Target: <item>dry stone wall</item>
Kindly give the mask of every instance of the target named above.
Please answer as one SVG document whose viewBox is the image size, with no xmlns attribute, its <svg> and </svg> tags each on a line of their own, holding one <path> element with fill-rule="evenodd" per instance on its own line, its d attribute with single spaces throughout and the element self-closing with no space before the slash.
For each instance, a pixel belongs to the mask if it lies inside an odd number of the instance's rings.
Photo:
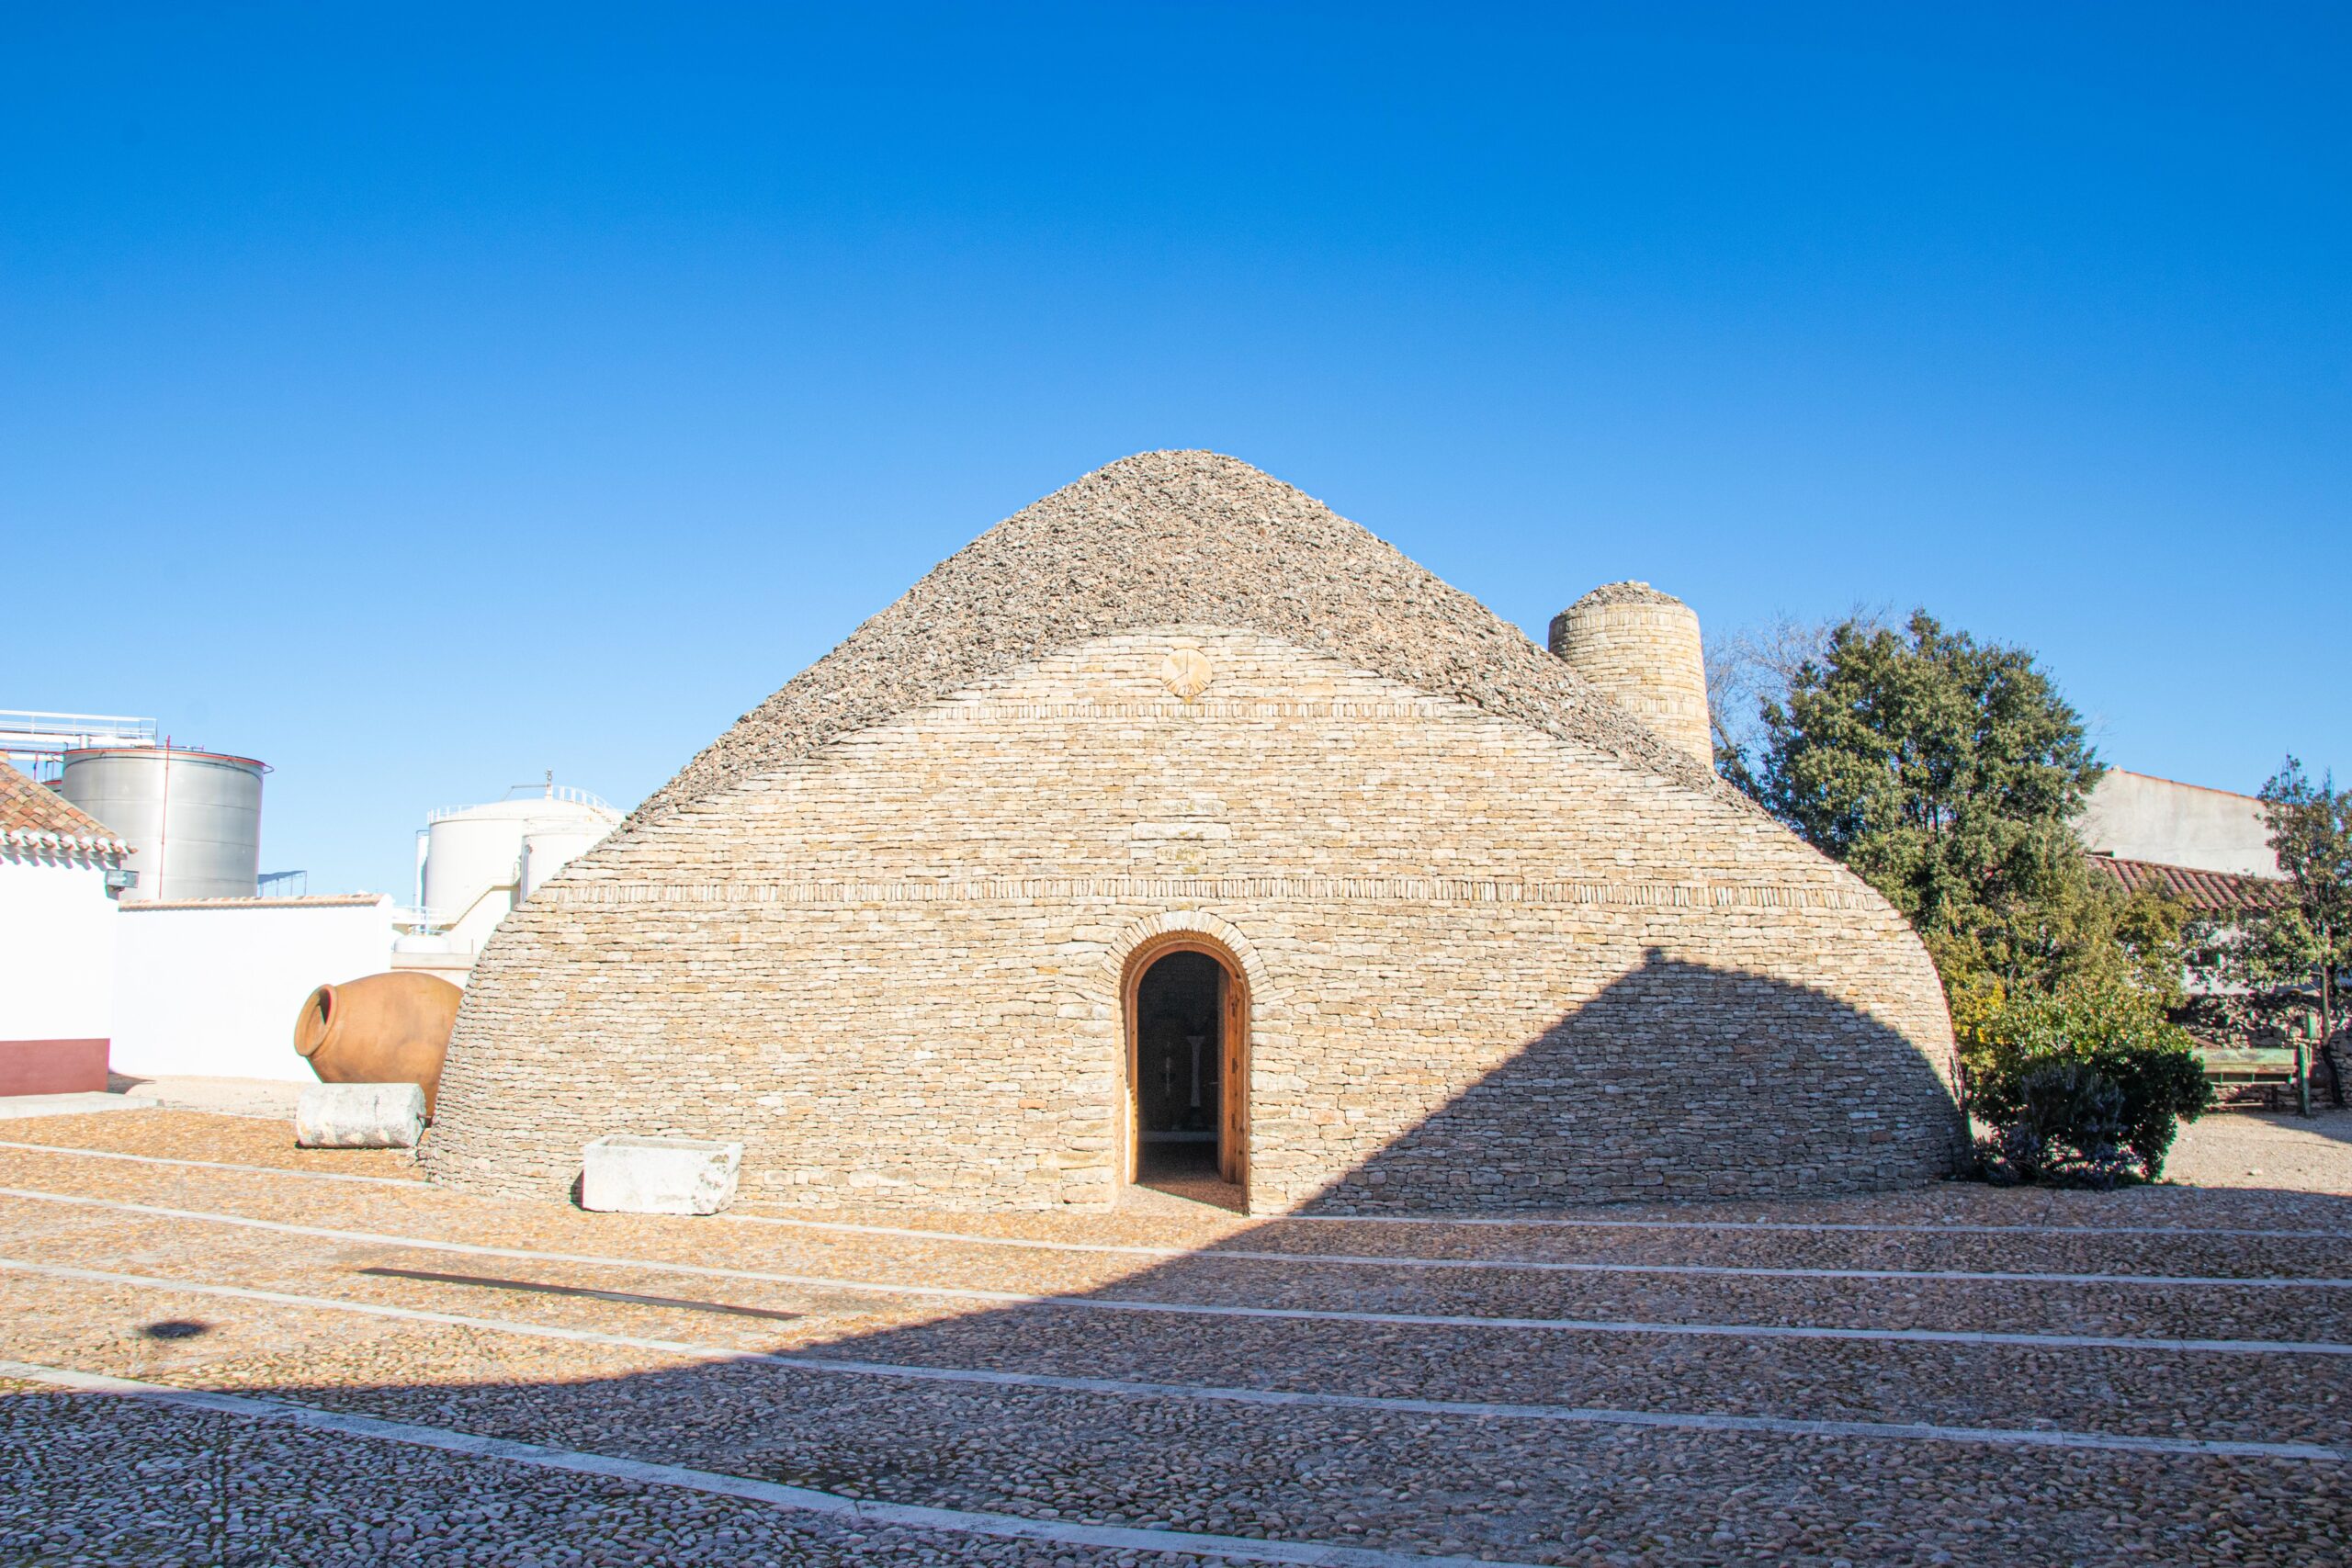
<svg viewBox="0 0 2352 1568">
<path fill-rule="evenodd" d="M 885 1202 L 968 1208 L 1109 1202 L 1123 1169 L 1125 1041 L 1119 968 L 1136 944 L 1173 925 L 1211 931 L 1250 975 L 1249 1165 L 1252 1211 L 1540 1205 L 1640 1196 L 1850 1190 L 1940 1174 L 1957 1150 L 1949 1027 L 1932 968 L 1901 919 L 1857 880 L 1758 815 L 1586 747 L 1257 633 L 1192 625 L 1101 636 L 871 728 L 665 816 L 582 858 L 512 914 L 480 962 L 453 1043 L 427 1158 L 435 1178 L 471 1190 L 561 1196 L 594 1136 L 667 1133 L 744 1141 L 744 1195 L 808 1205 Z"/>
</svg>

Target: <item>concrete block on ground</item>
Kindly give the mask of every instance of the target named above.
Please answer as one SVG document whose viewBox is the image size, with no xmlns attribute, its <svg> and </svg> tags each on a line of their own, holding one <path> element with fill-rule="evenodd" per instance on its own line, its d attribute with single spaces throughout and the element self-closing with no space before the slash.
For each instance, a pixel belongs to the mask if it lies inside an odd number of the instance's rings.
<svg viewBox="0 0 2352 1568">
<path fill-rule="evenodd" d="M 302 1147 L 349 1148 L 414 1147 L 425 1124 L 424 1090 L 414 1083 L 319 1084 L 302 1089 L 296 1110 L 296 1143 Z"/>
<path fill-rule="evenodd" d="M 596 1211 L 684 1215 L 713 1214 L 730 1205 L 735 1197 L 743 1146 L 740 1142 L 717 1142 L 681 1137 L 614 1134 L 594 1140 L 585 1146 L 580 1196 L 581 1208 Z"/>
</svg>

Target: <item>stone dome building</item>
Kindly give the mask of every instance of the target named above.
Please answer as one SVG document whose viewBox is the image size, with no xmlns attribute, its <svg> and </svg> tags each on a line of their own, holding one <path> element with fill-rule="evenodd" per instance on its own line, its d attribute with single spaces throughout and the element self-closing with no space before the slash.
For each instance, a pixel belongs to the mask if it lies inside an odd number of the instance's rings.
<svg viewBox="0 0 2352 1568">
<path fill-rule="evenodd" d="M 426 1158 L 435 1179 L 469 1190 L 562 1197 L 594 1136 L 664 1132 L 743 1140 L 747 1200 L 990 1208 L 1106 1202 L 1138 1175 L 1215 1166 L 1257 1212 L 1544 1206 L 1646 1196 L 1838 1192 L 1917 1180 L 1948 1171 L 1960 1146 L 1949 1021 L 1928 956 L 1889 905 L 1717 781 L 1687 735 L 1659 736 L 1557 657 L 1326 506 L 1232 457 L 1179 451 L 1125 458 L 1028 507 L 947 560 L 694 759 L 616 832 L 511 913 L 481 958 L 453 1038 Z"/>
</svg>

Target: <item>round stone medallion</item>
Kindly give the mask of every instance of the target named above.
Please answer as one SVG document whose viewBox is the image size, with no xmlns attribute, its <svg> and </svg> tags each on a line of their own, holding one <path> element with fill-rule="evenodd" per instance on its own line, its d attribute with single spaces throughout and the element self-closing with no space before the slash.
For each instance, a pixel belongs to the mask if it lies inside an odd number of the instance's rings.
<svg viewBox="0 0 2352 1568">
<path fill-rule="evenodd" d="M 1210 660 L 1198 648 L 1178 647 L 1171 650 L 1161 666 L 1160 677 L 1167 689 L 1185 702 L 1194 698 L 1210 684 L 1213 673 Z"/>
</svg>

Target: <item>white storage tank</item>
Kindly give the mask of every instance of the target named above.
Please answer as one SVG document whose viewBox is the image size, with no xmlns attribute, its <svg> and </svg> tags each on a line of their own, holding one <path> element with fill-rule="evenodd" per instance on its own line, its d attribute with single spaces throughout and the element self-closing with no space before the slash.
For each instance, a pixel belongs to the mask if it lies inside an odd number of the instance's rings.
<svg viewBox="0 0 2352 1568">
<path fill-rule="evenodd" d="M 260 821 L 265 763 L 246 758 L 164 745 L 82 748 L 63 752 L 60 794 L 134 847 L 128 864 L 137 880 L 121 897 L 130 902 L 254 897 L 260 861 Z"/>
<path fill-rule="evenodd" d="M 508 910 L 564 864 L 602 840 L 620 822 L 623 815 L 590 793 L 549 783 L 542 786 L 521 786 L 505 800 L 433 812 L 426 829 L 420 893 L 425 920 L 461 950 L 478 951 Z"/>
<path fill-rule="evenodd" d="M 556 826 L 535 822 L 526 830 L 523 840 L 520 897 L 526 898 L 572 860 L 598 843 L 611 829 L 612 823 L 598 821 Z"/>
</svg>

